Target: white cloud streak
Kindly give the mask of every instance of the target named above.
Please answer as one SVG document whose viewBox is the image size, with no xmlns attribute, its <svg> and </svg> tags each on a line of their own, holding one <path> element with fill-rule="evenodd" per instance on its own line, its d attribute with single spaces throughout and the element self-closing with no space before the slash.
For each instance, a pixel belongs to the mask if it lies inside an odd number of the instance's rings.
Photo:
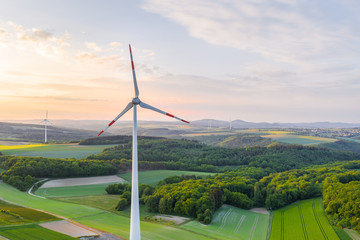
<svg viewBox="0 0 360 240">
<path fill-rule="evenodd" d="M 185 27 L 191 36 L 205 41 L 211 44 L 230 47 L 257 53 L 264 57 L 275 59 L 282 62 L 287 62 L 306 63 L 306 60 L 323 59 L 333 54 L 333 49 L 337 48 L 337 53 L 345 49 L 338 49 L 343 44 L 348 43 L 344 38 L 353 36 L 347 27 L 339 25 L 327 26 L 312 20 L 301 10 L 305 7 L 313 7 L 309 1 L 275 0 L 264 1 L 262 0 L 244 0 L 240 1 L 234 0 L 220 0 L 216 1 L 196 0 L 186 0 L 182 1 L 170 0 L 166 1 L 158 0 L 146 0 L 142 7 L 146 10 L 161 15 L 172 20 Z"/>
</svg>

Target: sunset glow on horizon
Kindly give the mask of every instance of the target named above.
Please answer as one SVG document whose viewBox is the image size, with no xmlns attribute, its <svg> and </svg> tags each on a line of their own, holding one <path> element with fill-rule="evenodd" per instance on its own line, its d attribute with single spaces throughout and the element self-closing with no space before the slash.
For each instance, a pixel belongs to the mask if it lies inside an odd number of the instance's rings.
<svg viewBox="0 0 360 240">
<path fill-rule="evenodd" d="M 132 44 L 135 66 L 141 99 L 147 103 L 190 121 L 211 118 L 223 120 L 236 119 L 258 122 L 308 122 L 321 121 L 344 122 L 360 122 L 359 38 L 359 17 L 356 11 L 360 3 L 354 0 L 334 1 L 253 0 L 183 1 L 140 0 L 134 1 L 48 1 L 2 0 L 0 11 L 0 104 L 1 114 L 0 121 L 42 119 L 48 109 L 50 119 L 65 119 L 112 120 L 134 96 L 134 92 L 128 45 Z M 139 112 L 139 120 L 155 120 L 166 121 L 170 119 L 142 108 Z M 127 113 L 123 119 L 130 120 L 133 114 Z"/>
</svg>

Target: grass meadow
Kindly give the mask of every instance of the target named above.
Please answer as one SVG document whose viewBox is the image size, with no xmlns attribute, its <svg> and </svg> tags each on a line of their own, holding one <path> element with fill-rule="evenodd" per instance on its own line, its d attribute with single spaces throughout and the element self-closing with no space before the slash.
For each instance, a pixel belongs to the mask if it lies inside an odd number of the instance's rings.
<svg viewBox="0 0 360 240">
<path fill-rule="evenodd" d="M 74 158 L 79 159 L 87 157 L 88 155 L 100 153 L 105 148 L 114 146 L 116 145 L 88 145 L 66 144 L 35 144 L 33 145 L 18 145 L 10 146 L 0 145 L 0 150 L 4 155 L 25 156 L 37 156 L 51 158 Z"/>
<path fill-rule="evenodd" d="M 72 197 L 56 198 L 56 200 L 65 202 L 78 204 L 85 205 L 96 208 L 100 209 L 120 215 L 127 217 L 130 217 L 131 212 L 129 211 L 131 210 L 130 206 L 121 211 L 119 211 L 115 210 L 115 206 L 118 204 L 120 196 L 118 195 L 110 195 L 106 194 L 108 195 L 86 196 L 76 197 Z M 140 205 L 140 217 L 143 218 L 149 216 L 153 216 L 159 214 L 157 213 L 151 213 L 146 211 L 146 209 L 145 205 L 141 204 Z"/>
<path fill-rule="evenodd" d="M 243 240 L 247 239 L 258 240 L 266 240 L 268 230 L 269 222 L 269 215 L 254 212 L 234 207 L 227 205 L 223 205 L 214 215 L 212 222 L 208 225 L 204 225 L 200 223 L 196 220 L 191 221 L 181 226 L 181 228 L 194 232 L 201 234 L 211 235 L 217 239 L 238 239 Z"/>
<path fill-rule="evenodd" d="M 356 240 L 360 240 L 360 234 L 354 230 L 350 229 L 344 229 L 344 233 L 345 231 L 347 235 L 348 233 L 349 238 L 348 239 Z"/>
<path fill-rule="evenodd" d="M 105 190 L 108 185 L 113 183 L 103 183 L 101 184 L 81 185 L 77 186 L 55 187 L 46 188 L 42 188 L 38 189 L 35 193 L 37 195 L 46 197 L 50 198 L 67 197 L 83 196 L 100 195 L 108 194 Z"/>
<path fill-rule="evenodd" d="M 312 240 L 336 240 L 340 239 L 333 228 L 329 223 L 322 206 L 322 198 L 317 198 L 315 199 L 311 199 L 300 201 L 275 211 L 274 210 L 270 240 Z"/>
<path fill-rule="evenodd" d="M 36 240 L 41 239 L 62 240 L 73 240 L 78 239 L 47 229 L 35 224 L 29 224 L 31 225 L 10 226 L 4 227 L 0 227 L 0 240 L 2 236 L 8 239 L 15 240 Z"/>
<path fill-rule="evenodd" d="M 197 240 L 209 240 L 214 238 L 208 235 L 204 235 L 182 229 L 175 227 L 157 223 L 141 221 L 141 240 L 182 240 L 186 239 Z M 74 220 L 80 223 L 88 226 L 110 232 L 115 234 L 126 239 L 129 239 L 130 219 L 126 217 L 106 212 L 100 214 L 89 216 L 77 218 Z"/>
<path fill-rule="evenodd" d="M 334 142 L 338 139 L 326 138 L 311 136 L 298 135 L 284 134 L 272 134 L 270 135 L 262 135 L 262 137 L 267 138 L 271 138 L 272 140 L 284 143 L 291 144 L 310 145 L 325 143 Z"/>
<path fill-rule="evenodd" d="M 42 210 L 68 218 L 72 218 L 87 215 L 96 214 L 102 212 L 102 210 L 93 208 L 86 206 L 61 202 L 49 199 L 43 199 L 38 197 L 32 196 L 24 192 L 22 192 L 0 181 L 0 195 L 3 199 L 22 206 L 34 208 Z"/>
<path fill-rule="evenodd" d="M 215 175 L 216 173 L 201 172 L 187 171 L 167 170 L 151 170 L 149 171 L 140 171 L 139 174 L 139 182 L 143 184 L 148 184 L 152 186 L 156 186 L 158 182 L 162 180 L 167 177 L 177 175 L 177 176 L 184 175 L 191 175 L 202 176 L 202 177 L 210 175 Z M 119 174 L 118 176 L 124 179 L 129 182 L 131 182 L 131 176 L 132 176 L 131 172 L 123 174 Z"/>
<path fill-rule="evenodd" d="M 54 200 L 60 201 L 77 204 L 84 205 L 100 209 L 107 211 L 116 213 L 120 213 L 124 211 L 120 212 L 115 210 L 115 206 L 118 204 L 120 196 L 118 195 L 111 195 L 105 194 L 107 195 L 84 196 L 64 197 L 57 198 Z M 127 214 L 121 214 L 128 217 L 131 215 Z"/>
</svg>

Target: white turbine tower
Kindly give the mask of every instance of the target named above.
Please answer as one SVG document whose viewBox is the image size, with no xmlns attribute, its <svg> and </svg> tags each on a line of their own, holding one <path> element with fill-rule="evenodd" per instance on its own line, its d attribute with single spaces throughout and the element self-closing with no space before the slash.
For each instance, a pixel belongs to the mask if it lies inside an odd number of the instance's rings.
<svg viewBox="0 0 360 240">
<path fill-rule="evenodd" d="M 130 240 L 140 240 L 141 236 L 140 231 L 140 225 L 139 204 L 138 181 L 138 162 L 137 139 L 137 105 L 143 108 L 149 109 L 184 122 L 190 123 L 173 115 L 151 106 L 143 102 L 138 98 L 139 94 L 136 78 L 131 46 L 129 45 L 130 56 L 132 69 L 134 87 L 135 89 L 135 96 L 132 100 L 119 115 L 104 128 L 98 135 L 99 136 L 118 120 L 122 116 L 129 110 L 133 107 L 134 108 L 133 117 L 133 126 L 132 159 L 132 178 L 131 201 L 131 212 L 130 235 Z"/>
<path fill-rule="evenodd" d="M 40 122 L 43 123 L 44 123 L 45 134 L 44 138 L 44 142 L 47 143 L 47 127 L 48 123 L 52 123 L 48 120 L 48 111 L 46 111 L 46 116 L 44 120 Z"/>
</svg>

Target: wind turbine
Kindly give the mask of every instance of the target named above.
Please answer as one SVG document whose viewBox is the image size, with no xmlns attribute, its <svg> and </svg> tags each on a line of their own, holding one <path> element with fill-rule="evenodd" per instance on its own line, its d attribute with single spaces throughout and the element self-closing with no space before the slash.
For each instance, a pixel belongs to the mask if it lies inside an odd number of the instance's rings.
<svg viewBox="0 0 360 240">
<path fill-rule="evenodd" d="M 132 179 L 131 202 L 131 212 L 130 235 L 130 240 L 140 240 L 141 236 L 140 231 L 139 201 L 138 184 L 138 161 L 137 138 L 137 107 L 138 105 L 143 108 L 149 109 L 154 111 L 176 119 L 186 123 L 190 123 L 188 121 L 184 120 L 145 103 L 139 99 L 139 92 L 137 83 L 132 53 L 131 49 L 131 45 L 129 45 L 130 56 L 132 69 L 133 80 L 135 92 L 135 96 L 132 100 L 119 115 L 104 128 L 98 135 L 99 136 L 118 120 L 122 116 L 128 111 L 132 108 L 134 108 L 133 115 L 133 130 L 132 153 Z"/>
<path fill-rule="evenodd" d="M 46 111 L 46 115 L 45 119 L 40 122 L 40 123 L 44 123 L 45 133 L 45 138 L 44 142 L 47 143 L 47 127 L 48 123 L 52 123 L 48 120 L 48 111 Z"/>
</svg>

